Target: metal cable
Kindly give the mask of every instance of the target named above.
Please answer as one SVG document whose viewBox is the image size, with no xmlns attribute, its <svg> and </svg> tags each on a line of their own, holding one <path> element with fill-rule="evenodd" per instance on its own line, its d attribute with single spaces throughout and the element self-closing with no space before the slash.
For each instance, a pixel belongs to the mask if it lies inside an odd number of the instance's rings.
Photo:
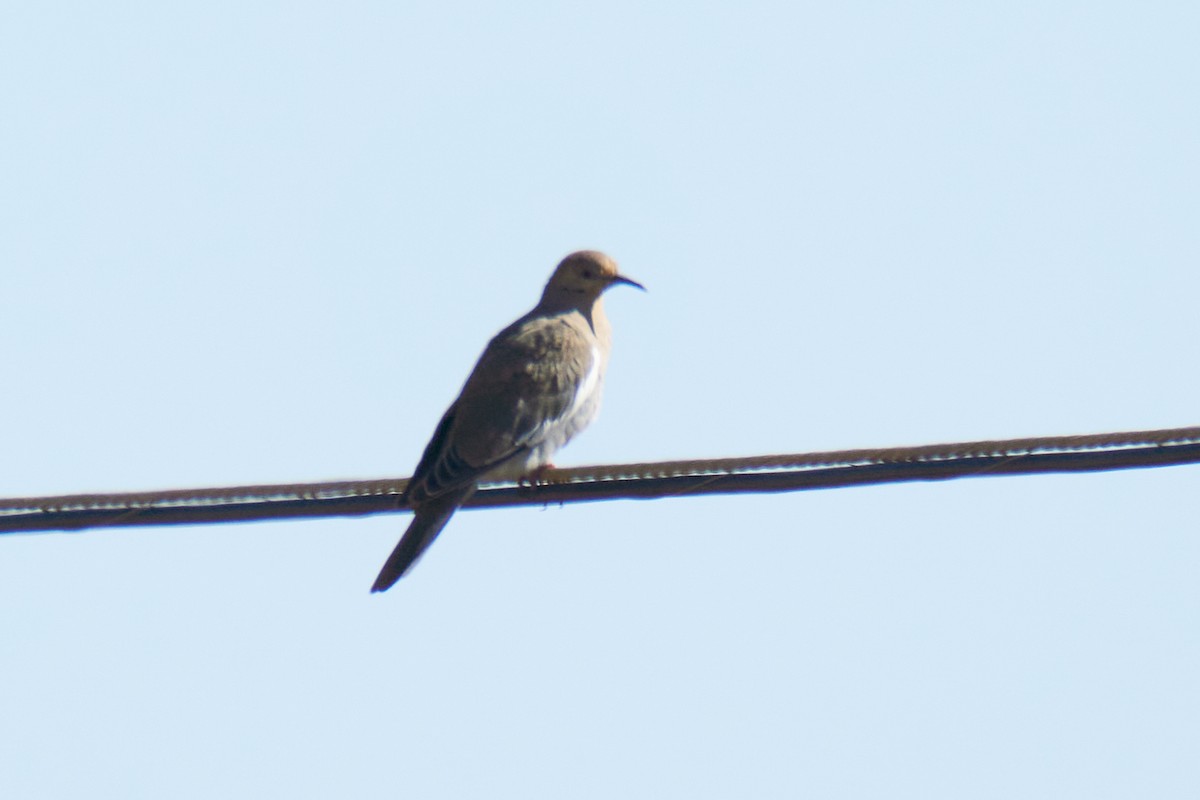
<svg viewBox="0 0 1200 800">
<path fill-rule="evenodd" d="M 465 506 L 471 508 L 721 493 L 790 491 L 856 485 L 977 476 L 1092 471 L 1200 463 L 1200 426 L 1163 430 L 983 441 L 923 446 L 580 467 L 547 471 L 542 485 L 527 487 L 496 485 L 483 487 Z M 64 530 L 135 525 L 181 524 L 374 514 L 404 510 L 399 501 L 407 479 L 376 480 L 0 499 L 0 533 Z"/>
</svg>

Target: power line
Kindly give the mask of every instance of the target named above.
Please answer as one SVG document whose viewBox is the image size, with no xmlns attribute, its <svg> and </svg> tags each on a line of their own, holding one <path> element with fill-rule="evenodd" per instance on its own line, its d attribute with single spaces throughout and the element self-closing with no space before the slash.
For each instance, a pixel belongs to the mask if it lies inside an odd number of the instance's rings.
<svg viewBox="0 0 1200 800">
<path fill-rule="evenodd" d="M 1200 426 L 1163 430 L 986 441 L 910 447 L 820 452 L 816 453 L 581 467 L 547 471 L 545 484 L 535 486 L 485 485 L 465 506 L 478 508 L 623 499 L 645 499 L 713 494 L 779 492 L 970 477 L 1102 471 L 1200 463 Z M 75 531 L 89 528 L 273 520 L 301 517 L 356 516 L 403 511 L 400 501 L 407 479 L 374 480 L 0 499 L 0 533 L 60 531 Z"/>
</svg>

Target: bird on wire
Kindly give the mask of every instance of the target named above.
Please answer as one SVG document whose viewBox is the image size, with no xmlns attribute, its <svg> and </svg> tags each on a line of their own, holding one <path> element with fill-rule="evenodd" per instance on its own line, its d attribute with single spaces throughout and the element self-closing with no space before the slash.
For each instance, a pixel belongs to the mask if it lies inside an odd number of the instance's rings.
<svg viewBox="0 0 1200 800">
<path fill-rule="evenodd" d="M 414 509 L 414 518 L 384 565 L 370 591 L 384 592 L 405 575 L 437 537 L 457 509 L 473 494 L 481 481 L 536 481 L 541 472 L 552 467 L 552 455 L 591 422 L 598 412 L 604 376 L 611 349 L 611 328 L 603 309 L 602 294 L 617 283 L 645 290 L 641 284 L 620 274 L 615 261 L 599 251 L 579 251 L 566 256 L 553 272 L 536 307 L 491 339 L 458 396 L 442 417 L 400 501 Z"/>
</svg>

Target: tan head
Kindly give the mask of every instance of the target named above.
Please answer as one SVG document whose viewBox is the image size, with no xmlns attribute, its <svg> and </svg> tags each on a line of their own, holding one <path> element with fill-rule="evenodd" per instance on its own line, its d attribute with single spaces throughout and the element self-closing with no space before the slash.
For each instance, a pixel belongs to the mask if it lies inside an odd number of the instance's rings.
<svg viewBox="0 0 1200 800">
<path fill-rule="evenodd" d="M 547 284 L 543 296 L 543 303 L 552 302 L 557 305 L 579 306 L 595 301 L 607 289 L 616 284 L 626 284 L 644 290 L 643 286 L 630 278 L 620 275 L 615 261 L 603 253 L 596 251 L 579 251 L 569 255 L 560 262 Z"/>
</svg>

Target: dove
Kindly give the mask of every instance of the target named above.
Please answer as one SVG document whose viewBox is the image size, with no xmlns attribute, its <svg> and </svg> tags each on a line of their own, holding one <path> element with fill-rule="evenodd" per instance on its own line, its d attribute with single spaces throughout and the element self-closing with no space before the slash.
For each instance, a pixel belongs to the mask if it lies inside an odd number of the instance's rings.
<svg viewBox="0 0 1200 800">
<path fill-rule="evenodd" d="M 550 468 L 553 455 L 597 417 L 611 346 L 611 328 L 603 308 L 602 296 L 607 289 L 622 284 L 645 290 L 641 284 L 619 273 L 616 262 L 602 252 L 587 250 L 569 254 L 556 266 L 536 306 L 491 339 L 457 397 L 440 420 L 401 499 L 414 511 L 414 518 L 382 568 L 370 591 L 382 593 L 407 574 L 481 482 L 536 481 L 541 473 Z"/>
</svg>

